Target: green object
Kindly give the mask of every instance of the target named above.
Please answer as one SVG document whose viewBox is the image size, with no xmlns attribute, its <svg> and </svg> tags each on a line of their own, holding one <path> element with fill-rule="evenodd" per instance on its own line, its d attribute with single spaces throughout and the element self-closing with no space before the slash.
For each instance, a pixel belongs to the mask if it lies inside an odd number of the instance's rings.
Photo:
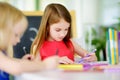
<svg viewBox="0 0 120 80">
<path fill-rule="evenodd" d="M 95 45 L 96 50 L 97 48 L 96 54 L 98 61 L 102 60 L 100 58 L 100 52 L 101 50 L 104 54 L 102 55 L 104 55 L 106 51 L 105 52 L 106 40 L 106 30 L 107 28 L 103 26 L 101 26 L 99 30 L 98 28 L 99 31 L 96 31 L 93 27 L 92 30 L 92 39 L 91 43 L 94 47 Z M 88 39 L 89 33 L 87 33 L 86 37 L 86 41 L 88 44 Z M 106 60 L 105 56 L 104 59 L 105 60 Z"/>
<path fill-rule="evenodd" d="M 37 12 L 39 9 L 40 0 L 36 0 L 35 3 L 35 8 Z"/>
</svg>

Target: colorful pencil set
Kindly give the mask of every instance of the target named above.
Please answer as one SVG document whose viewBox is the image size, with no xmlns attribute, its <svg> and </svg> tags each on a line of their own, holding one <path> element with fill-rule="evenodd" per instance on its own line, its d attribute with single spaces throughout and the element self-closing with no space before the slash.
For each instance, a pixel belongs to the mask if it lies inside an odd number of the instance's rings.
<svg viewBox="0 0 120 80">
<path fill-rule="evenodd" d="M 107 60 L 110 62 L 108 63 L 115 65 L 113 64 L 118 64 L 119 63 L 119 59 L 120 49 L 119 50 L 120 46 L 120 32 L 112 28 L 108 28 L 107 32 L 106 33 L 106 39 L 107 37 L 106 42 L 106 48 Z"/>
</svg>

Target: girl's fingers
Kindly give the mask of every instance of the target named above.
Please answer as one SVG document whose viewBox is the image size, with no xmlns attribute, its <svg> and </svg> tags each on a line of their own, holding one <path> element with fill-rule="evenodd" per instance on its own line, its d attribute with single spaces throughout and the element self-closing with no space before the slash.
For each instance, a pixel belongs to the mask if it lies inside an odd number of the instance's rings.
<svg viewBox="0 0 120 80">
<path fill-rule="evenodd" d="M 29 54 L 27 54 L 23 56 L 22 59 L 33 60 L 34 60 L 34 56 Z"/>
<path fill-rule="evenodd" d="M 97 61 L 97 57 L 94 55 L 90 55 L 89 57 L 85 57 L 84 60 L 90 62 Z"/>
<path fill-rule="evenodd" d="M 66 57 L 61 57 L 59 61 L 60 64 L 73 64 L 74 62 L 73 61 Z"/>
</svg>

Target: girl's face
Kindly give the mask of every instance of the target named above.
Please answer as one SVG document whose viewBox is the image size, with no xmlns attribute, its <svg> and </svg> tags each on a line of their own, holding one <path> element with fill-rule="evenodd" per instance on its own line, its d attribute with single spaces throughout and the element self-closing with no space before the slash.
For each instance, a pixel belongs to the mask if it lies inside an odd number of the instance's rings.
<svg viewBox="0 0 120 80">
<path fill-rule="evenodd" d="M 22 21 L 17 22 L 14 26 L 13 30 L 13 34 L 12 34 L 10 43 L 14 46 L 21 41 L 20 40 L 20 39 L 25 31 L 27 27 L 27 21 L 24 19 L 20 20 Z"/>
<path fill-rule="evenodd" d="M 63 19 L 62 19 L 57 23 L 53 23 L 55 24 L 50 25 L 50 28 L 48 40 L 51 41 L 62 41 L 64 39 L 68 32 L 70 25 L 71 24 L 67 22 Z"/>
</svg>

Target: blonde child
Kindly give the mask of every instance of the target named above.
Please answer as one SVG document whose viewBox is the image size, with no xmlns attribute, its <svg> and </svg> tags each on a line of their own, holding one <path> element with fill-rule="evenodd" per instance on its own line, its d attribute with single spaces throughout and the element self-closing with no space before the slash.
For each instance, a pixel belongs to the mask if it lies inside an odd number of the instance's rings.
<svg viewBox="0 0 120 80">
<path fill-rule="evenodd" d="M 8 57 L 10 56 L 8 55 L 13 53 L 13 51 L 12 47 L 18 43 L 19 41 L 20 43 L 20 39 L 22 36 L 27 27 L 28 23 L 26 18 L 21 11 L 20 11 L 14 7 L 7 3 L 1 2 L 0 3 L 0 80 L 9 80 L 9 75 L 8 73 L 15 75 L 20 74 L 24 72 L 28 72 L 39 71 L 45 69 L 51 69 L 55 68 L 57 63 L 56 61 L 57 57 L 56 56 L 50 57 L 43 61 L 44 62 L 33 60 L 35 59 L 31 60 L 26 59 L 28 58 L 29 57 L 33 58 L 29 55 L 27 55 L 24 57 L 25 59 L 19 59 Z M 52 60 L 53 64 L 51 65 L 48 63 L 51 63 Z M 48 67 L 47 63 L 48 64 L 50 65 Z"/>
<path fill-rule="evenodd" d="M 63 5 L 59 4 L 51 3 L 53 4 L 49 4 L 46 8 L 43 16 L 42 17 L 41 24 L 37 35 L 33 43 L 32 44 L 31 49 L 31 53 L 36 56 L 36 59 L 40 59 L 43 60 L 50 56 L 57 55 L 59 56 L 59 62 L 62 63 L 66 64 L 70 64 L 74 63 L 74 53 L 77 53 L 79 56 L 84 57 L 85 57 L 88 52 L 80 47 L 80 46 L 71 40 L 71 22 L 72 22 L 70 13 L 68 11 Z M 97 59 L 95 55 L 96 54 L 91 54 L 90 56 L 85 58 L 86 61 L 96 61 Z"/>
</svg>

